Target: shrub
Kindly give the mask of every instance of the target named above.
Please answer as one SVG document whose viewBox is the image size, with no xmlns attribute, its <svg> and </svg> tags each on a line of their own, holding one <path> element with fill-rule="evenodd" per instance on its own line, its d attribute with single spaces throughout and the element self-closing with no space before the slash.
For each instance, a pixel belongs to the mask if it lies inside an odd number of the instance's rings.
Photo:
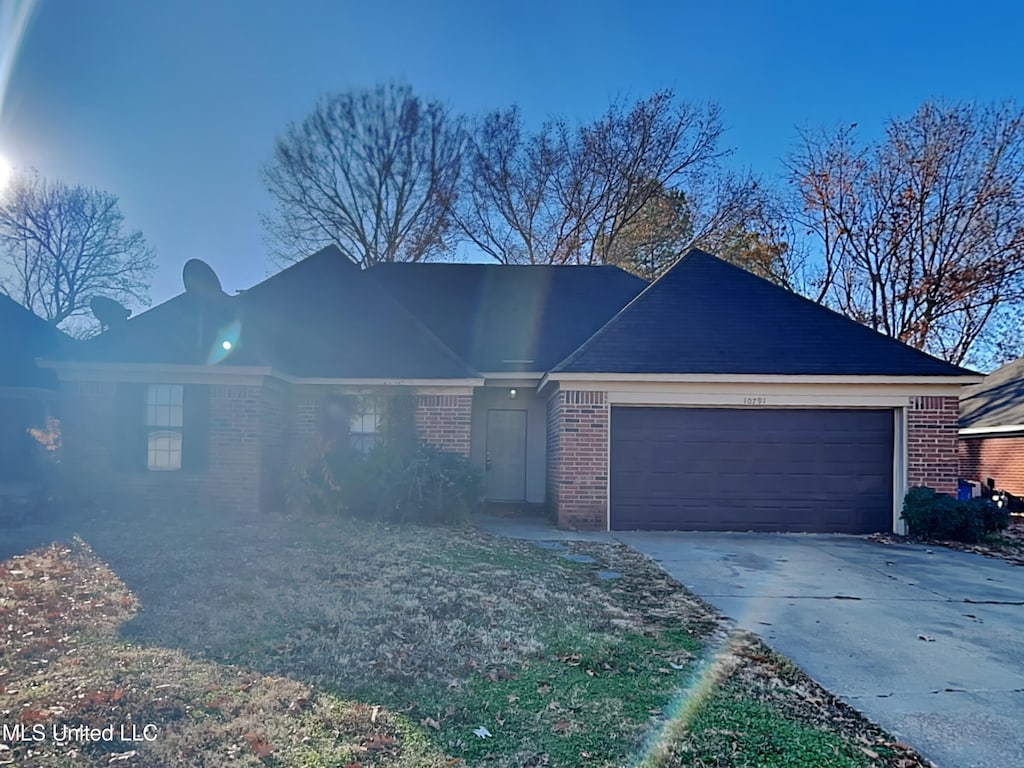
<svg viewBox="0 0 1024 768">
<path fill-rule="evenodd" d="M 442 451 L 421 441 L 413 447 L 405 446 L 401 449 L 387 444 L 376 447 L 365 454 L 348 447 L 337 447 L 327 451 L 320 466 L 309 474 L 314 486 L 311 498 L 321 508 L 339 510 L 360 518 L 393 522 L 406 521 L 430 523 L 463 521 L 477 506 L 482 494 L 482 479 L 478 470 L 465 457 Z"/>
<path fill-rule="evenodd" d="M 962 501 L 946 495 L 937 493 L 931 488 L 921 486 L 910 489 L 905 497 L 902 518 L 907 521 L 909 533 L 913 536 L 930 539 L 952 540 L 970 543 L 979 541 L 985 534 L 997 532 L 1008 526 L 1009 516 L 1007 511 L 997 508 L 990 500 L 978 498 Z"/>
<path fill-rule="evenodd" d="M 984 534 L 993 534 L 1001 532 L 1008 527 L 1010 520 L 1010 511 L 1006 507 L 1000 508 L 988 498 L 973 498 L 963 503 L 982 520 Z"/>
</svg>

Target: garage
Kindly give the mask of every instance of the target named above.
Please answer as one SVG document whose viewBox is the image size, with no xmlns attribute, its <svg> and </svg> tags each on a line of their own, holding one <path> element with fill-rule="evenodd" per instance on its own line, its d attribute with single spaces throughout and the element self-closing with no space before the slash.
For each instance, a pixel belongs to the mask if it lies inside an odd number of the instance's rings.
<svg viewBox="0 0 1024 768">
<path fill-rule="evenodd" d="M 609 495 L 612 530 L 668 530 L 769 531 L 865 533 L 891 530 L 893 509 L 893 459 L 895 418 L 892 409 L 755 408 L 611 407 Z"/>
</svg>

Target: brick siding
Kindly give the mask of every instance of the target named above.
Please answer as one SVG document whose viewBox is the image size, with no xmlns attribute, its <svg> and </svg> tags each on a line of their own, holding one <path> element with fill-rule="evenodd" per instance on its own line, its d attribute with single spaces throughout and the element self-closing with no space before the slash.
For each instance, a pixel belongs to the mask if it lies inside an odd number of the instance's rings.
<svg viewBox="0 0 1024 768">
<path fill-rule="evenodd" d="M 291 478 L 287 458 L 289 415 L 289 391 L 285 384 L 275 379 L 266 378 L 264 382 L 262 396 L 261 427 L 262 440 L 260 473 L 261 489 L 261 505 L 265 508 L 280 509 L 284 503 Z"/>
<path fill-rule="evenodd" d="M 959 473 L 958 460 L 958 427 L 959 401 L 956 396 L 925 396 L 910 398 L 907 415 L 908 487 L 926 485 L 941 493 L 955 495 Z"/>
<path fill-rule="evenodd" d="M 261 485 L 263 433 L 263 387 L 249 385 L 214 384 L 210 386 L 208 466 L 203 472 L 182 471 L 160 472 L 123 470 L 119 467 L 116 423 L 119 417 L 116 383 L 68 381 L 61 384 L 62 480 L 68 497 L 101 504 L 165 510 L 170 513 L 185 508 L 251 512 L 261 508 Z"/>
<path fill-rule="evenodd" d="M 960 476 L 968 480 L 979 480 L 983 482 L 990 477 L 996 481 L 996 488 L 1007 491 L 1018 496 L 1024 496 L 1024 435 L 960 438 L 959 445 Z"/>
<path fill-rule="evenodd" d="M 285 437 L 284 461 L 289 475 L 289 482 L 296 482 L 300 477 L 322 453 L 326 445 L 323 435 L 322 401 L 335 390 L 320 387 L 299 385 L 292 387 L 289 391 L 286 404 L 287 426 Z"/>
<path fill-rule="evenodd" d="M 442 450 L 468 457 L 470 453 L 472 406 L 472 394 L 449 395 L 421 394 L 417 396 L 415 419 L 417 433 L 424 441 Z"/>
<path fill-rule="evenodd" d="M 549 500 L 561 528 L 593 530 L 605 530 L 608 523 L 607 493 L 608 475 L 609 410 L 606 393 L 568 390 L 558 392 L 548 401 L 547 483 Z"/>
</svg>

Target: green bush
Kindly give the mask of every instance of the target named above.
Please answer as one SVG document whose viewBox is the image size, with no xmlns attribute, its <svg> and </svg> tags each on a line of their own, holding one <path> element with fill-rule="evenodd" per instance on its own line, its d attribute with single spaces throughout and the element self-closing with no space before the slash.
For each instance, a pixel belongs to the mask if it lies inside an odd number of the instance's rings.
<svg viewBox="0 0 1024 768">
<path fill-rule="evenodd" d="M 976 515 L 982 520 L 984 534 L 996 534 L 1006 529 L 1010 521 L 1010 513 L 1006 507 L 1001 508 L 988 499 L 982 498 L 974 498 L 963 503 Z"/>
<path fill-rule="evenodd" d="M 1009 523 L 1008 511 L 997 508 L 990 500 L 978 498 L 962 501 L 947 495 L 937 493 L 931 488 L 921 486 L 910 489 L 905 497 L 902 516 L 907 522 L 910 535 L 927 539 L 952 540 L 970 543 L 979 541 L 984 535 L 1004 529 Z"/>
<path fill-rule="evenodd" d="M 326 453 L 318 470 L 310 473 L 315 485 L 312 496 L 321 508 L 339 510 L 360 518 L 394 522 L 407 521 L 429 523 L 463 521 L 477 506 L 482 495 L 482 479 L 478 470 L 465 457 L 442 451 L 421 441 L 413 447 L 404 446 L 402 450 L 387 444 L 379 446 L 364 454 L 346 446 L 331 449 Z"/>
</svg>

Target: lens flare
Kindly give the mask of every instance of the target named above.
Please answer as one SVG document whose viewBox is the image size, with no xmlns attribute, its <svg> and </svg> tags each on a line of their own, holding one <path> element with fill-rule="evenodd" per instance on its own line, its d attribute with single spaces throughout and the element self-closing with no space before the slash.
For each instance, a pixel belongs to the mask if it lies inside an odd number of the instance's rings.
<svg viewBox="0 0 1024 768">
<path fill-rule="evenodd" d="M 36 4 L 36 0 L 4 0 L 0 5 L 0 117 L 2 117 L 5 104 L 8 85 L 21 44 Z"/>
<path fill-rule="evenodd" d="M 236 320 L 221 328 L 218 332 L 207 359 L 207 364 L 211 365 L 215 365 L 224 361 L 235 349 L 240 341 L 241 333 L 241 323 Z"/>
<path fill-rule="evenodd" d="M 0 155 L 0 193 L 3 193 L 9 182 L 12 173 L 12 169 L 10 164 L 4 156 Z"/>
<path fill-rule="evenodd" d="M 668 706 L 664 708 L 665 720 L 661 727 L 649 736 L 634 764 L 635 768 L 647 768 L 669 764 L 672 745 L 688 728 L 698 710 L 714 693 L 735 668 L 736 656 L 746 641 L 741 633 L 732 632 L 713 643 L 708 652 L 691 673 L 688 681 Z"/>
</svg>

